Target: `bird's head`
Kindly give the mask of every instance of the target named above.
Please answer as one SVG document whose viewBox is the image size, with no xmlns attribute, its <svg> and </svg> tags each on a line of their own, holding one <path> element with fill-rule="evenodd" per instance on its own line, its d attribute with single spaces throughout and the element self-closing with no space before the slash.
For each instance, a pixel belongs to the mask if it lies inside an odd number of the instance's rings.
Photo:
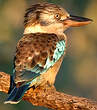
<svg viewBox="0 0 97 110">
<path fill-rule="evenodd" d="M 29 8 L 26 10 L 24 23 L 25 27 L 24 33 L 34 33 L 38 32 L 47 33 L 63 33 L 67 28 L 75 26 L 80 26 L 88 24 L 93 20 L 87 18 L 75 16 L 68 14 L 68 12 L 62 8 L 56 5 L 47 3 L 42 3 L 44 4 L 37 4 L 33 5 Z"/>
</svg>

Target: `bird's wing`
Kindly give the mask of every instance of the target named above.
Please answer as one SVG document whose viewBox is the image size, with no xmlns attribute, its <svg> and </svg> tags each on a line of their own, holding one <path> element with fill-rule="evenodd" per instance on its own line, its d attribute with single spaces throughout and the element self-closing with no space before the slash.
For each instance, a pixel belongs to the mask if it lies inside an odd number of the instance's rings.
<svg viewBox="0 0 97 110">
<path fill-rule="evenodd" d="M 14 59 L 15 71 L 14 73 L 15 77 L 15 81 L 16 83 L 25 81 L 29 81 L 35 78 L 41 74 L 45 72 L 52 66 L 60 59 L 63 54 L 64 56 L 65 44 L 65 40 L 63 39 L 60 40 L 57 35 L 53 34 L 42 34 L 38 33 L 36 34 L 28 34 L 24 35 L 24 37 L 18 42 L 16 52 L 15 61 Z"/>
</svg>

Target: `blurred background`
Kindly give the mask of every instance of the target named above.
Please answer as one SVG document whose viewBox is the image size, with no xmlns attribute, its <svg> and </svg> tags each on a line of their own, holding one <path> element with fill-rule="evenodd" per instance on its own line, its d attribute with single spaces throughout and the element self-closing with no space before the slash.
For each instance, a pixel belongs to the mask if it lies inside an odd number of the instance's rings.
<svg viewBox="0 0 97 110">
<path fill-rule="evenodd" d="M 97 11 L 96 13 L 97 7 L 97 0 L 0 0 L 0 71 L 3 71 L 12 74 L 13 64 L 13 59 L 15 52 L 15 48 L 18 41 L 23 35 L 23 31 L 24 29 L 23 24 L 25 9 L 30 5 L 34 3 L 43 2 L 47 2 L 54 3 L 60 5 L 65 8 L 66 8 L 69 13 L 76 15 L 92 18 L 94 22 L 91 24 L 83 27 L 75 28 L 71 28 L 69 29 L 65 32 L 68 37 L 68 43 L 67 54 L 64 60 L 58 75 L 57 76 L 55 84 L 57 90 L 66 93 L 73 95 L 78 96 L 89 98 L 95 100 L 97 100 L 97 22 Z M 31 104 L 27 102 L 23 101 L 16 105 L 4 105 L 3 102 L 7 96 L 8 95 L 0 92 L 0 110 L 17 110 L 25 108 L 25 110 L 29 108 L 29 110 L 48 110 L 47 108 L 41 107 L 36 107 Z"/>
</svg>

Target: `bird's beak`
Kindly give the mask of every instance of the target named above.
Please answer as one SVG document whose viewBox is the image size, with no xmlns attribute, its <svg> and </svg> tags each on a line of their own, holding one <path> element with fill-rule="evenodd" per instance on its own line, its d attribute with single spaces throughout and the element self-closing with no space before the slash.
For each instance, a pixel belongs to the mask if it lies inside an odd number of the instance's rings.
<svg viewBox="0 0 97 110">
<path fill-rule="evenodd" d="M 70 15 L 64 22 L 66 24 L 70 27 L 74 27 L 86 25 L 90 23 L 92 23 L 90 22 L 94 20 L 82 17 Z"/>
</svg>

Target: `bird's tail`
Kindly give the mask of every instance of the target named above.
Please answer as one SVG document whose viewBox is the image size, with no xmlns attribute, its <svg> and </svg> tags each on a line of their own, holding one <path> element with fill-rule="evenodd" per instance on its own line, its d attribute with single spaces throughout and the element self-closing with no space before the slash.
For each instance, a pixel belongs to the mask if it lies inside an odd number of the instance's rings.
<svg viewBox="0 0 97 110">
<path fill-rule="evenodd" d="M 16 104 L 20 102 L 22 98 L 22 97 L 27 89 L 29 88 L 29 84 L 24 85 L 17 88 L 16 85 L 10 93 L 9 96 L 4 103 L 5 104 L 9 103 L 12 104 Z"/>
</svg>

